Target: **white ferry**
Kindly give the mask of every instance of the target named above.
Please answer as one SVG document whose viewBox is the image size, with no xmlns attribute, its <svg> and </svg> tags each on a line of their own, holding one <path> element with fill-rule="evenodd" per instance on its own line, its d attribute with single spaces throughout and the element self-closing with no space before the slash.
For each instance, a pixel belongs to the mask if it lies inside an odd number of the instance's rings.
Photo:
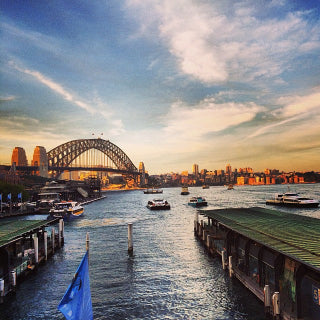
<svg viewBox="0 0 320 320">
<path fill-rule="evenodd" d="M 297 193 L 286 192 L 288 193 L 280 194 L 276 194 L 274 198 L 266 201 L 267 206 L 268 205 L 275 205 L 292 207 L 307 208 L 315 208 L 319 206 L 319 201 L 317 200 L 306 197 L 302 197 Z"/>
<path fill-rule="evenodd" d="M 73 219 L 78 218 L 83 214 L 84 210 L 84 208 L 76 202 L 70 201 L 68 202 L 63 202 L 55 203 L 52 209 L 50 209 L 49 214 L 50 212 L 50 217 L 55 218 L 61 217 L 66 221 L 72 220 Z"/>
</svg>

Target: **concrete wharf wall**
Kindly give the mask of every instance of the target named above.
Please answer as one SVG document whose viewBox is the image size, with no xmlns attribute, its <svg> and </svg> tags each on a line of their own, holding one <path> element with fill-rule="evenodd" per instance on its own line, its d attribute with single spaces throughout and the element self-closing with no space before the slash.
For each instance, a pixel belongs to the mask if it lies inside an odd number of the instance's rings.
<svg viewBox="0 0 320 320">
<path fill-rule="evenodd" d="M 320 273 L 310 268 L 299 261 L 295 261 L 292 257 L 286 256 L 282 253 L 271 250 L 256 242 L 251 239 L 239 234 L 227 226 L 212 218 L 200 216 L 199 212 L 195 213 L 194 230 L 195 235 L 207 250 L 210 255 L 217 256 L 221 259 L 223 269 L 228 271 L 230 278 L 235 277 L 262 301 L 265 309 L 266 317 L 274 319 L 295 320 L 320 320 Z"/>
</svg>

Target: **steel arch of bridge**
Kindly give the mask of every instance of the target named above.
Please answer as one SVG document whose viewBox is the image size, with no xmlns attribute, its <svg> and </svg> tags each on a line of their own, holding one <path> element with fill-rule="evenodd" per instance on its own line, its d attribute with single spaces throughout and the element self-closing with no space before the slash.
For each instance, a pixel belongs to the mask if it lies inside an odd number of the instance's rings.
<svg viewBox="0 0 320 320">
<path fill-rule="evenodd" d="M 107 140 L 99 138 L 97 139 L 83 139 L 70 141 L 60 145 L 51 150 L 47 153 L 49 170 L 52 168 L 59 168 L 59 171 L 63 171 L 64 167 L 66 169 L 70 166 L 73 161 L 83 153 L 91 149 L 96 149 L 103 153 L 111 159 L 119 171 L 129 172 L 134 173 L 138 173 L 138 170 L 129 158 L 119 147 Z"/>
</svg>

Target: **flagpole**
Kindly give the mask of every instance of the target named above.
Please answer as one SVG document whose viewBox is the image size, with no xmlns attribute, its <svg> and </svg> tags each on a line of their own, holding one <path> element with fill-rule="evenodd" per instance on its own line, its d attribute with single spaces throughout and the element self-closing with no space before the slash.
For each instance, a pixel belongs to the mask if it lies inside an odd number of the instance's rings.
<svg viewBox="0 0 320 320">
<path fill-rule="evenodd" d="M 1 204 L 1 208 L 0 212 L 2 213 L 2 192 L 0 196 Z"/>
<path fill-rule="evenodd" d="M 88 263 L 89 261 L 89 245 L 90 241 L 89 236 L 89 232 L 87 232 L 86 235 L 86 250 L 88 253 Z"/>
</svg>

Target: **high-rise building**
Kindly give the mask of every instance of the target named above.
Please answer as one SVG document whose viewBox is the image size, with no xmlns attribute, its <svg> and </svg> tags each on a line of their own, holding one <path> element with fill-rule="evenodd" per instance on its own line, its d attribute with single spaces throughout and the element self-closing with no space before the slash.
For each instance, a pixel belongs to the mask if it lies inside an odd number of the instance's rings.
<svg viewBox="0 0 320 320">
<path fill-rule="evenodd" d="M 198 177 L 199 173 L 199 168 L 198 164 L 193 164 L 192 169 L 193 175 L 196 177 Z"/>
<path fill-rule="evenodd" d="M 24 149 L 21 147 L 15 147 L 12 153 L 11 164 L 15 163 L 16 166 L 26 166 L 28 165 L 27 160 L 26 154 Z"/>
<path fill-rule="evenodd" d="M 230 164 L 229 163 L 226 167 L 226 174 L 229 175 L 232 173 L 232 169 Z"/>
</svg>

